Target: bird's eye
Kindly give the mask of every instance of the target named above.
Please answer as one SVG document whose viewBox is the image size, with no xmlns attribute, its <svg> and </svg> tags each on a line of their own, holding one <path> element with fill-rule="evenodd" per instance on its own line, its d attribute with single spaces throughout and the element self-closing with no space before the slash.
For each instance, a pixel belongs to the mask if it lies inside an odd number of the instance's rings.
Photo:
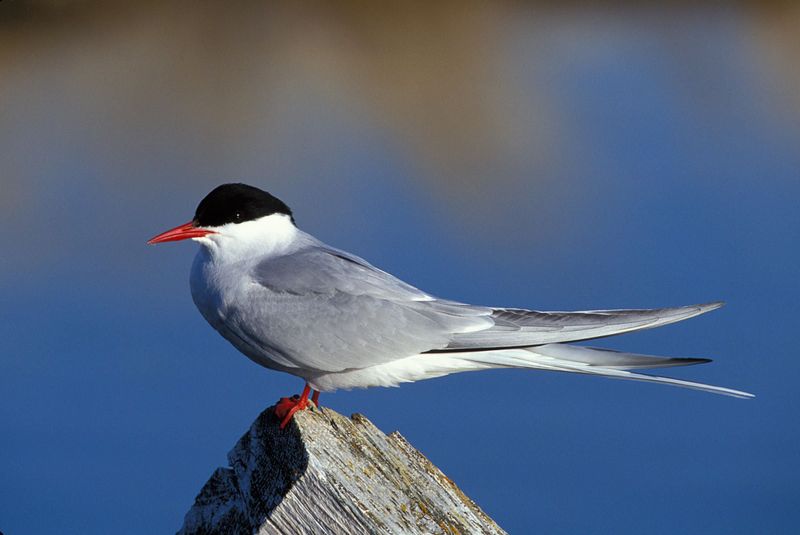
<svg viewBox="0 0 800 535">
<path fill-rule="evenodd" d="M 236 220 L 240 220 L 241 218 L 241 214 L 238 212 L 236 212 L 235 216 Z"/>
</svg>

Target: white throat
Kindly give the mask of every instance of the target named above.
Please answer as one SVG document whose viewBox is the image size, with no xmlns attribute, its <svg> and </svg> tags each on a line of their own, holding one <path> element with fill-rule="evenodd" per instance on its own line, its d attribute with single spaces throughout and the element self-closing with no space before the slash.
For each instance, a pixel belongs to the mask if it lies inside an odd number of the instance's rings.
<svg viewBox="0 0 800 535">
<path fill-rule="evenodd" d="M 209 229 L 215 232 L 193 240 L 199 242 L 210 254 L 217 261 L 238 261 L 250 258 L 255 259 L 285 254 L 291 250 L 296 241 L 299 231 L 288 215 L 276 213 L 258 219 L 241 223 L 231 223 Z"/>
</svg>

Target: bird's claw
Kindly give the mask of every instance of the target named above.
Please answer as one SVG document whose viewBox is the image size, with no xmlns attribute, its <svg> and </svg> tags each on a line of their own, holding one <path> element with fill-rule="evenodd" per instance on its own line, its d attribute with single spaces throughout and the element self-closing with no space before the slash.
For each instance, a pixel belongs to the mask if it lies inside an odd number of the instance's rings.
<svg viewBox="0 0 800 535">
<path fill-rule="evenodd" d="M 298 395 L 293 395 L 295 396 L 281 398 L 276 405 L 274 410 L 276 415 L 281 421 L 280 428 L 283 429 L 287 426 L 296 412 L 300 410 L 305 410 L 310 404 L 307 397 L 302 397 Z"/>
</svg>

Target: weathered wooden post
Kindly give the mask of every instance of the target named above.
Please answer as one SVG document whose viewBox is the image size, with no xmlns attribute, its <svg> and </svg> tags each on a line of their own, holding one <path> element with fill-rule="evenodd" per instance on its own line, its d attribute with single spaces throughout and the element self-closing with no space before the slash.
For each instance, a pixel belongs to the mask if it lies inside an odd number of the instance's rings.
<svg viewBox="0 0 800 535">
<path fill-rule="evenodd" d="M 270 534 L 367 533 L 430 534 L 506 533 L 436 467 L 396 432 L 386 435 L 359 413 L 349 419 L 329 409 L 300 411 L 285 430 L 279 429 L 277 419 L 270 408 L 262 412 L 228 456 L 230 466 L 217 469 L 199 493 L 193 506 L 187 514 L 179 535 L 221 534 L 230 535 Z"/>
</svg>

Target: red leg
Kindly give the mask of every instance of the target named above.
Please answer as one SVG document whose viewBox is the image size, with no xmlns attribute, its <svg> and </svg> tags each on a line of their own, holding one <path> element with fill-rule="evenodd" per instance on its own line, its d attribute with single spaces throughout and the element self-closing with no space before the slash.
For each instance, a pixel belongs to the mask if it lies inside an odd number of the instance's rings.
<svg viewBox="0 0 800 535">
<path fill-rule="evenodd" d="M 281 429 L 285 428 L 291 420 L 293 416 L 298 410 L 302 410 L 306 408 L 308 404 L 308 398 L 311 390 L 309 385 L 306 384 L 302 393 L 300 396 L 294 396 L 291 398 L 281 398 L 275 408 L 275 415 L 283 419 L 280 425 Z"/>
<path fill-rule="evenodd" d="M 320 394 L 320 392 L 316 390 L 312 391 L 314 392 L 312 396 L 312 401 L 317 408 L 318 406 L 318 401 Z"/>
</svg>

